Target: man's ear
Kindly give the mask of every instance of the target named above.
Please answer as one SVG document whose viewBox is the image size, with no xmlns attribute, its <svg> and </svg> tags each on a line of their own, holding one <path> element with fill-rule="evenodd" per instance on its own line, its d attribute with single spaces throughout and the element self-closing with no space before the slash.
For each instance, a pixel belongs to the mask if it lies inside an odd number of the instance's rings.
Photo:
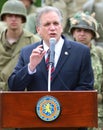
<svg viewBox="0 0 103 130">
<path fill-rule="evenodd" d="M 39 35 L 40 35 L 40 27 L 36 27 L 36 30 Z"/>
</svg>

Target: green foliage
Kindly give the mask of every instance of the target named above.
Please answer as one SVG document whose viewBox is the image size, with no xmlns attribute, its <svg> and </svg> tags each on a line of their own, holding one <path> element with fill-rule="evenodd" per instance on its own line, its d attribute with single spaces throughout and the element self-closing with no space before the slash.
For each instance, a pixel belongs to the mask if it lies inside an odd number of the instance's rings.
<svg viewBox="0 0 103 130">
<path fill-rule="evenodd" d="M 1 0 L 0 3 L 0 13 L 3 5 L 3 4 L 8 0 Z"/>
<path fill-rule="evenodd" d="M 38 7 L 42 6 L 41 5 L 41 0 L 37 0 L 33 3 Z"/>
</svg>

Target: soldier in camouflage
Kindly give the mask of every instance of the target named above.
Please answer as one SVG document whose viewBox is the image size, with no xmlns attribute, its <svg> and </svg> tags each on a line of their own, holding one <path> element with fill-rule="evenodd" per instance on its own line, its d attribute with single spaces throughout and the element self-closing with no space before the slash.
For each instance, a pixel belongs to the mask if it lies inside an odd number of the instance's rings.
<svg viewBox="0 0 103 130">
<path fill-rule="evenodd" d="M 70 32 L 72 35 L 74 40 L 75 40 L 81 43 L 82 44 L 83 44 L 87 45 L 90 49 L 92 65 L 94 73 L 94 88 L 97 90 L 98 94 L 97 96 L 98 100 L 98 128 L 88 128 L 88 130 L 103 130 L 103 51 L 102 47 L 96 46 L 91 42 L 93 40 L 91 39 L 99 38 L 99 35 L 97 31 L 98 27 L 98 24 L 95 18 L 94 19 L 94 14 L 90 15 L 87 13 L 81 12 L 79 12 L 75 14 L 70 20 Z"/>
<path fill-rule="evenodd" d="M 2 8 L 0 18 L 1 16 L 1 20 L 6 22 L 7 26 L 7 28 L 0 33 L 0 90 L 4 91 L 7 90 L 8 90 L 7 82 L 8 78 L 12 72 L 16 64 L 21 48 L 29 44 L 36 42 L 40 40 L 40 38 L 27 31 L 23 29 L 23 23 L 27 22 L 26 21 L 26 9 L 24 5 L 21 1 L 15 0 L 10 0 L 6 2 L 5 2 Z"/>
<path fill-rule="evenodd" d="M 32 0 L 19 0 L 23 2 L 25 6 L 27 11 L 27 15 L 31 14 L 35 12 L 37 7 L 34 5 L 34 1 Z"/>
<path fill-rule="evenodd" d="M 102 46 L 103 48 L 103 17 L 101 17 L 103 12 L 103 0 L 86 0 L 88 1 L 84 4 L 83 5 L 82 9 L 83 7 L 83 11 L 88 11 L 91 15 L 94 11 L 96 15 L 95 16 L 96 20 L 99 22 L 101 27 L 98 28 L 98 31 L 100 36 L 97 40 L 96 38 L 96 45 Z"/>
</svg>

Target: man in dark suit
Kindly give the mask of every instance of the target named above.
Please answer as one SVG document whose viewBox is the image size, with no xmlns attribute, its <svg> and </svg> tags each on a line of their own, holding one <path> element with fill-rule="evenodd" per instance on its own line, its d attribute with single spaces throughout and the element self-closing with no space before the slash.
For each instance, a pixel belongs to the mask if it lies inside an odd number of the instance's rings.
<svg viewBox="0 0 103 130">
<path fill-rule="evenodd" d="M 45 60 L 47 56 L 47 51 L 50 45 L 49 41 L 51 37 L 56 39 L 55 50 L 54 66 L 55 68 L 53 76 L 51 82 L 51 91 L 57 91 L 68 90 L 66 91 L 73 90 L 92 90 L 93 88 L 93 81 L 94 83 L 93 76 L 92 68 L 91 66 L 90 51 L 88 47 L 84 45 L 80 44 L 76 42 L 67 40 L 64 36 L 61 35 L 63 31 L 62 22 L 62 16 L 60 12 L 57 8 L 53 7 L 45 7 L 40 10 L 39 11 L 36 18 L 37 18 L 36 25 L 37 31 L 43 40 L 42 41 L 28 46 L 22 49 L 19 59 L 18 63 L 8 81 L 9 89 L 13 91 L 21 91 L 25 90 L 25 88 L 29 91 L 47 91 L 48 89 L 48 72 L 46 69 L 46 65 Z"/>
</svg>

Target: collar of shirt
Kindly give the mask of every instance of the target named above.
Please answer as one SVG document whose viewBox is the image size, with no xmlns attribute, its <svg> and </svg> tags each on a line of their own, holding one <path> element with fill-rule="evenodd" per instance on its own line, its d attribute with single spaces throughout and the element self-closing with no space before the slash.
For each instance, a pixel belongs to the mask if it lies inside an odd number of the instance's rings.
<svg viewBox="0 0 103 130">
<path fill-rule="evenodd" d="M 56 67 L 57 63 L 61 53 L 62 47 L 64 43 L 64 40 L 61 36 L 59 40 L 56 44 L 55 47 L 55 56 L 54 63 L 54 67 Z M 43 40 L 43 46 L 45 51 L 47 52 L 49 48 Z M 48 55 L 45 55 L 45 59 L 47 56 Z M 47 53 L 46 52 L 46 54 L 47 54 Z"/>
</svg>

